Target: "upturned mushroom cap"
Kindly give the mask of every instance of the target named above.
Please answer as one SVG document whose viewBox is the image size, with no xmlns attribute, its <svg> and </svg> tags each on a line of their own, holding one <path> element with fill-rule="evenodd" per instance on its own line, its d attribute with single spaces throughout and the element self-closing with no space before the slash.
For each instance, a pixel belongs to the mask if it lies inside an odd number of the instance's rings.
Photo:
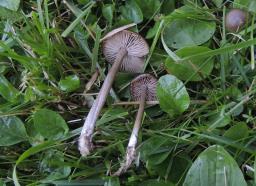
<svg viewBox="0 0 256 186">
<path fill-rule="evenodd" d="M 144 39 L 139 34 L 126 30 L 122 30 L 110 36 L 103 41 L 103 52 L 105 57 L 108 62 L 112 64 L 115 60 L 118 53 L 121 48 L 125 49 L 127 52 L 127 54 L 123 59 L 120 70 L 136 73 L 142 72 L 143 69 L 145 56 L 149 53 L 149 49 L 148 45 Z"/>
<path fill-rule="evenodd" d="M 246 22 L 247 14 L 245 11 L 238 9 L 234 9 L 230 11 L 226 16 L 226 27 L 228 31 L 236 32 L 244 26 Z"/>
<path fill-rule="evenodd" d="M 128 30 L 127 29 L 136 25 L 135 23 L 130 23 L 132 24 L 125 25 L 117 28 L 107 33 L 101 40 L 102 41 L 103 41 L 111 37 L 117 33 L 124 30 Z"/>
<path fill-rule="evenodd" d="M 133 100 L 138 101 L 140 100 L 144 91 L 145 91 L 146 95 L 146 100 L 144 101 L 153 101 L 157 100 L 156 93 L 157 79 L 153 76 L 149 74 L 142 74 L 133 79 L 130 86 L 130 92 Z"/>
</svg>

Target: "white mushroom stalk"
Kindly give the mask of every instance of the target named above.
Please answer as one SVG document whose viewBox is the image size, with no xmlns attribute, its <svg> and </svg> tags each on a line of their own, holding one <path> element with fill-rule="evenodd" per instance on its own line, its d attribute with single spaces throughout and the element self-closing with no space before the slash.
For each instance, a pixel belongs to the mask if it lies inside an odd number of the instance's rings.
<svg viewBox="0 0 256 186">
<path fill-rule="evenodd" d="M 119 69 L 130 72 L 134 72 L 137 73 L 143 70 L 145 56 L 148 54 L 149 49 L 147 44 L 145 40 L 138 34 L 130 31 L 124 30 L 119 29 L 118 32 L 115 30 L 108 34 L 108 37 L 104 37 L 103 50 L 106 60 L 112 64 L 112 66 L 107 75 L 102 86 L 100 91 L 89 112 L 87 116 L 80 135 L 78 144 L 81 155 L 85 156 L 89 154 L 93 148 L 92 137 L 97 120 L 104 105 L 108 94 L 110 90 L 115 77 Z"/>
<path fill-rule="evenodd" d="M 139 132 L 141 125 L 146 101 L 155 101 L 156 99 L 156 91 L 157 79 L 151 75 L 149 74 L 144 74 L 135 78 L 131 83 L 131 95 L 135 101 L 139 101 L 139 108 L 136 117 L 132 133 L 130 137 L 126 152 L 126 156 L 124 161 L 121 165 L 121 166 L 118 170 L 118 171 L 113 174 L 118 176 L 126 172 L 129 168 L 131 165 L 136 156 L 136 149 L 138 138 Z"/>
</svg>

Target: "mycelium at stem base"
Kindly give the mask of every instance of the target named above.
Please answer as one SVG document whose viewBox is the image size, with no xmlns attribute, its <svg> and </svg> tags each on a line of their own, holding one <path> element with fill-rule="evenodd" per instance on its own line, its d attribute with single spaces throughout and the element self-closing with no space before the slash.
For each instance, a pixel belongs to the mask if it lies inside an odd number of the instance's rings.
<svg viewBox="0 0 256 186">
<path fill-rule="evenodd" d="M 110 90 L 115 77 L 122 63 L 123 57 L 127 54 L 127 50 L 123 48 L 120 48 L 114 63 L 110 70 L 109 71 L 105 79 L 103 84 L 97 97 L 93 104 L 93 105 L 89 112 L 87 116 L 81 132 L 81 134 L 79 138 L 79 150 L 82 156 L 85 156 L 89 154 L 93 147 L 92 140 L 92 134 L 93 134 L 97 119 L 103 106 L 104 106 L 107 96 Z"/>
<path fill-rule="evenodd" d="M 126 156 L 124 161 L 119 169 L 114 175 L 118 176 L 127 171 L 127 170 L 131 165 L 136 155 L 136 147 L 138 139 L 139 131 L 140 129 L 143 116 L 145 104 L 146 98 L 146 91 L 147 87 L 145 87 L 145 89 L 142 95 L 140 102 L 139 107 L 134 125 L 132 133 L 130 137 L 126 152 Z"/>
</svg>

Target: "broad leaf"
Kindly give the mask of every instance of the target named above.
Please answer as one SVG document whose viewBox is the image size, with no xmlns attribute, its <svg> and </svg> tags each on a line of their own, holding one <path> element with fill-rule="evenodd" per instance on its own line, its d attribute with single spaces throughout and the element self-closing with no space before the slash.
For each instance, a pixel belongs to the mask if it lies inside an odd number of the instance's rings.
<svg viewBox="0 0 256 186">
<path fill-rule="evenodd" d="M 220 112 L 219 112 L 215 114 L 209 118 L 210 122 L 209 120 L 209 129 L 221 128 L 226 126 L 231 122 L 231 118 L 230 115 L 226 115 L 225 112 L 225 107 L 224 107 L 222 108 L 221 108 Z"/>
<path fill-rule="evenodd" d="M 63 162 L 65 162 L 64 157 L 64 153 L 56 150 L 51 149 L 49 150 L 48 150 L 44 157 L 40 162 L 40 168 L 42 172 L 47 173 L 48 176 L 43 181 L 50 182 L 58 179 L 65 178 L 70 174 L 71 170 L 71 168 L 67 165 Z"/>
<path fill-rule="evenodd" d="M 159 0 L 136 0 L 136 1 L 140 8 L 143 12 L 143 16 L 149 19 L 150 18 L 156 13 L 160 10 L 160 8 L 161 4 Z"/>
<path fill-rule="evenodd" d="M 19 95 L 19 91 L 14 87 L 13 86 L 4 76 L 0 74 L 0 95 L 5 99 L 8 101 L 13 102 L 17 101 L 17 99 Z"/>
<path fill-rule="evenodd" d="M 211 72 L 213 68 L 214 62 L 213 58 L 209 58 L 208 56 L 204 57 L 200 57 L 196 59 L 184 61 L 185 62 L 180 62 L 178 63 L 171 59 L 172 58 L 167 58 L 165 62 L 165 65 L 169 73 L 174 75 L 180 79 L 183 80 L 195 81 L 199 81 L 210 75 Z M 196 46 L 194 47 L 187 47 L 180 49 L 175 52 L 175 54 L 182 58 L 188 56 L 198 53 L 203 52 L 211 51 L 210 49 L 206 47 Z"/>
<path fill-rule="evenodd" d="M 156 35 L 160 25 L 160 21 L 154 23 L 156 24 L 151 28 L 148 30 L 146 37 L 146 39 L 151 39 L 152 38 Z"/>
<path fill-rule="evenodd" d="M 188 108 L 190 103 L 190 99 L 187 91 L 183 83 L 173 75 L 165 75 L 160 78 L 158 82 L 157 89 L 157 96 L 160 103 L 160 107 L 172 117 L 176 115 L 180 115 L 181 114 Z"/>
<path fill-rule="evenodd" d="M 106 18 L 109 23 L 112 23 L 113 18 L 114 6 L 111 4 L 105 4 L 102 9 L 102 15 Z"/>
<path fill-rule="evenodd" d="M 223 147 L 218 145 L 215 145 L 208 148 L 200 154 L 191 167 L 188 172 L 185 179 L 183 186 L 240 186 L 245 186 L 247 185 L 243 176 L 243 175 L 236 162 L 230 155 Z"/>
<path fill-rule="evenodd" d="M 129 0 L 128 2 L 127 0 L 125 6 L 120 7 L 120 11 L 121 11 L 123 17 L 130 21 L 134 22 L 135 23 L 139 23 L 143 21 L 143 16 L 142 12 L 140 8 L 135 1 L 136 0 Z"/>
<path fill-rule="evenodd" d="M 180 7 L 182 8 L 176 10 L 175 14 L 177 14 L 182 17 L 183 18 L 175 19 L 171 19 L 171 20 L 166 26 L 163 32 L 163 37 L 166 44 L 170 47 L 178 49 L 181 48 L 189 46 L 195 46 L 200 45 L 206 42 L 210 39 L 211 39 L 214 33 L 216 28 L 216 24 L 214 21 L 204 20 L 199 20 L 198 17 L 202 16 L 202 15 L 189 19 L 186 17 L 190 17 L 191 14 L 196 16 L 198 12 L 192 12 L 194 11 L 186 7 Z M 190 11 L 188 15 L 186 15 L 186 11 Z M 179 12 L 183 12 L 183 14 L 179 15 Z"/>
<path fill-rule="evenodd" d="M 142 159 L 146 161 L 150 155 L 156 154 L 160 152 L 161 147 L 167 144 L 169 145 L 169 143 L 166 143 L 170 140 L 169 139 L 161 136 L 154 136 L 148 139 L 144 142 L 143 141 L 142 145 L 139 150 L 140 150 L 141 156 Z"/>
<path fill-rule="evenodd" d="M 64 78 L 65 79 L 60 80 L 59 85 L 60 89 L 63 91 L 67 92 L 71 92 L 79 88 L 80 84 L 80 80 L 78 76 L 74 75 L 71 75 Z"/>
<path fill-rule="evenodd" d="M 242 140 L 247 138 L 249 134 L 249 129 L 246 123 L 240 122 L 242 123 L 238 123 L 231 127 L 227 130 L 226 131 L 224 134 L 224 136 L 229 138 L 233 140 Z"/>
<path fill-rule="evenodd" d="M 249 11 L 256 13 L 256 0 L 234 0 L 233 4 L 234 6 L 234 8 L 247 9 Z"/>
<path fill-rule="evenodd" d="M 28 138 L 23 122 L 17 117 L 13 116 L 9 116 L 7 117 L 0 117 L 0 146 L 7 146 L 16 144 L 23 141 L 27 140 Z"/>
<path fill-rule="evenodd" d="M 41 109 L 34 114 L 34 125 L 37 131 L 44 137 L 48 139 L 58 139 L 64 136 L 68 131 L 68 127 L 64 119 L 57 113 L 53 111 L 46 109 Z"/>
<path fill-rule="evenodd" d="M 20 1 L 21 0 L 0 0 L 0 6 L 1 6 L 8 9 L 15 11 L 17 11 L 19 7 Z"/>
</svg>

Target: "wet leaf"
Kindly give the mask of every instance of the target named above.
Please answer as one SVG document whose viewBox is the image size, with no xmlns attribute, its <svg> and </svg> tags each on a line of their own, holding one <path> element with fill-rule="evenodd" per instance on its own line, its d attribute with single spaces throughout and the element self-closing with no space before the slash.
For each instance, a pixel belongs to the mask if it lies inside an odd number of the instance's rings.
<svg viewBox="0 0 256 186">
<path fill-rule="evenodd" d="M 227 126 L 231 121 L 231 119 L 230 115 L 226 115 L 225 112 L 225 107 L 223 107 L 220 112 L 216 114 L 211 117 L 210 118 L 209 128 L 211 129 L 220 128 Z"/>
<path fill-rule="evenodd" d="M 160 8 L 161 4 L 159 0 L 136 0 L 136 1 L 139 6 L 142 11 L 143 9 L 143 15 L 144 17 L 149 19 L 150 18 L 156 13 L 158 13 L 156 12 L 160 10 Z"/>
<path fill-rule="evenodd" d="M 120 11 L 121 11 L 123 17 L 135 23 L 139 23 L 143 21 L 143 15 L 141 10 L 137 3 L 136 4 L 135 0 L 129 0 L 128 2 L 127 0 L 125 6 L 120 7 Z"/>
<path fill-rule="evenodd" d="M 11 10 L 16 11 L 18 10 L 20 2 L 20 0 L 0 0 L 0 6 L 4 7 Z"/>
<path fill-rule="evenodd" d="M 102 9 L 102 13 L 105 18 L 106 18 L 109 23 L 112 23 L 113 18 L 114 6 L 111 4 L 105 4 Z"/>
<path fill-rule="evenodd" d="M 16 144 L 20 142 L 28 140 L 28 138 L 25 127 L 23 123 L 18 117 L 13 116 L 10 116 L 6 117 L 0 117 L 0 146 L 8 146 Z"/>
<path fill-rule="evenodd" d="M 80 81 L 79 77 L 75 75 L 70 75 L 72 76 L 68 76 L 61 80 L 60 79 L 59 86 L 61 90 L 66 92 L 70 92 L 74 91 L 80 87 Z"/>
<path fill-rule="evenodd" d="M 69 166 L 65 165 L 64 155 L 62 152 L 55 150 L 48 150 L 44 157 L 40 162 L 40 167 L 41 171 L 48 174 L 48 176 L 43 180 L 50 182 L 58 179 L 65 178 L 71 173 L 71 169 Z"/>
<path fill-rule="evenodd" d="M 151 28 L 148 30 L 146 37 L 146 39 L 150 39 L 154 37 L 156 35 L 157 31 L 158 30 L 160 25 L 160 21 L 154 23 L 156 24 Z"/>
<path fill-rule="evenodd" d="M 247 138 L 249 134 L 249 129 L 246 123 L 240 122 L 242 123 L 238 123 L 229 128 L 224 134 L 224 136 L 234 140 L 241 140 Z"/>
<path fill-rule="evenodd" d="M 256 0 L 234 0 L 234 8 L 247 9 L 249 11 L 256 13 Z"/>
<path fill-rule="evenodd" d="M 188 108 L 190 103 L 190 99 L 187 91 L 183 83 L 173 75 L 165 75 L 160 78 L 158 82 L 157 89 L 157 96 L 160 103 L 160 107 L 172 117 L 176 115 L 180 115 L 181 114 Z"/>
<path fill-rule="evenodd" d="M 200 154 L 192 165 L 187 174 L 183 186 L 215 186 L 219 185 L 224 186 L 245 186 L 247 185 L 243 176 L 243 175 L 236 162 L 233 158 L 223 147 L 218 145 L 215 145 L 208 148 Z"/>
<path fill-rule="evenodd" d="M 17 99 L 19 95 L 19 91 L 14 87 L 13 86 L 4 76 L 0 74 L 0 95 L 5 99 L 8 101 L 13 102 L 17 101 Z"/>
<path fill-rule="evenodd" d="M 48 139 L 58 139 L 64 136 L 68 131 L 69 130 L 67 125 L 64 119 L 57 113 L 51 110 L 45 109 L 40 109 L 42 110 L 38 110 L 34 115 L 34 119 L 33 117 L 35 127 L 38 132 L 44 137 Z"/>
<path fill-rule="evenodd" d="M 168 141 L 168 139 L 164 137 L 160 136 L 154 136 L 150 138 L 144 142 L 143 143 L 140 149 L 140 154 L 141 152 L 142 159 L 146 160 L 148 157 L 148 156 L 158 153 L 160 148 Z"/>
<path fill-rule="evenodd" d="M 216 27 L 216 22 L 212 21 L 199 20 L 195 18 L 191 19 L 185 18 L 181 18 L 179 19 L 175 19 L 169 22 L 166 26 L 163 32 L 163 37 L 166 44 L 170 47 L 178 49 L 181 48 L 189 46 L 195 46 L 200 45 L 206 42 L 210 39 L 211 39 L 215 31 Z M 187 10 L 184 8 L 182 8 L 182 10 Z"/>
<path fill-rule="evenodd" d="M 171 58 L 167 58 L 165 62 L 165 65 L 169 73 L 174 75 L 178 77 L 178 78 L 182 80 L 199 81 L 208 76 L 211 72 L 213 68 L 214 62 L 213 58 L 210 58 L 206 56 L 207 57 L 202 57 L 195 59 L 177 63 L 173 60 Z M 211 51 L 210 49 L 206 47 L 196 46 L 194 47 L 186 47 L 178 50 L 174 53 L 180 57 L 184 57 L 197 53 L 202 52 Z"/>
</svg>

